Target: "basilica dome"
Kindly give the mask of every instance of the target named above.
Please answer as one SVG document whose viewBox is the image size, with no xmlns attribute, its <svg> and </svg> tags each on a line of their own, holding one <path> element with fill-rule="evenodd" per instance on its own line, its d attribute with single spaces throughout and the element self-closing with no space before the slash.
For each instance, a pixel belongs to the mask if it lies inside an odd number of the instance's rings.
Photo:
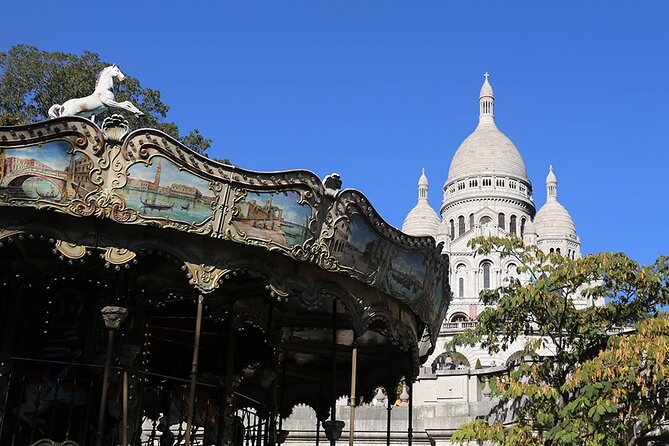
<svg viewBox="0 0 669 446">
<path fill-rule="evenodd" d="M 480 123 L 472 134 L 467 137 L 459 147 L 454 156 L 451 163 L 448 176 L 448 182 L 462 178 L 487 174 L 513 177 L 527 181 L 527 175 L 524 162 L 518 150 L 510 139 L 499 130 L 494 123 Z"/>
<path fill-rule="evenodd" d="M 435 211 L 429 204 L 427 199 L 428 195 L 428 181 L 424 169 L 418 183 L 419 192 L 418 201 L 415 207 L 407 215 L 402 226 L 402 231 L 407 234 L 414 236 L 430 236 L 435 237 L 438 231 L 440 223 L 440 219 Z"/>
<path fill-rule="evenodd" d="M 551 166 L 546 180 L 547 192 L 547 198 L 546 202 L 537 213 L 534 220 L 534 225 L 537 233 L 540 238 L 549 237 L 562 237 L 575 238 L 577 237 L 575 225 L 572 218 L 567 210 L 558 202 L 557 195 L 557 180 Z"/>
<path fill-rule="evenodd" d="M 511 140 L 498 129 L 494 120 L 494 97 L 492 88 L 486 76 L 480 91 L 480 110 L 479 123 L 475 130 L 460 145 L 451 162 L 447 183 L 464 178 L 488 174 L 492 175 L 513 177 L 529 182 L 524 162 L 518 150 Z"/>
</svg>

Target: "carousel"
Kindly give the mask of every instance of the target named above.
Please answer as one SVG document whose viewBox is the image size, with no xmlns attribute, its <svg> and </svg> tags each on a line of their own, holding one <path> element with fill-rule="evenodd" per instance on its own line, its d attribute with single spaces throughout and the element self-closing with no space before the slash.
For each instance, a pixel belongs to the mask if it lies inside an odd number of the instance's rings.
<svg viewBox="0 0 669 446">
<path fill-rule="evenodd" d="M 404 378 L 410 387 L 422 363 L 432 351 L 450 296 L 447 279 L 448 263 L 431 237 L 408 237 L 384 221 L 360 191 L 343 189 L 336 173 L 321 180 L 311 172 L 301 170 L 261 173 L 217 163 L 194 152 L 160 131 L 148 129 L 131 130 L 122 115 L 108 116 L 99 126 L 81 116 L 64 116 L 25 126 L 0 128 L 0 445 L 280 445 L 289 434 L 281 424 L 297 403 L 313 407 L 319 421 L 317 441 L 335 443 L 345 427 L 353 444 L 356 403 L 370 399 L 380 385 L 393 397 L 398 382 Z M 335 400 L 349 397 L 350 419 L 336 420 Z"/>
</svg>

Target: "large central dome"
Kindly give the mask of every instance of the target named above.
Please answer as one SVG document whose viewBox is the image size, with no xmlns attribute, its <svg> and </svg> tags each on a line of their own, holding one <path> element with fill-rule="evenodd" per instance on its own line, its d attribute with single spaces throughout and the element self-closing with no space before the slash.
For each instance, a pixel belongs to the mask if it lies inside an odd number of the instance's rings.
<svg viewBox="0 0 669 446">
<path fill-rule="evenodd" d="M 494 119 L 494 97 L 492 88 L 486 75 L 485 80 L 480 92 L 480 110 L 479 123 L 475 130 L 461 143 L 452 160 L 449 171 L 447 183 L 461 179 L 483 175 L 491 175 L 507 177 L 511 177 L 529 182 L 527 176 L 525 165 L 520 153 L 511 140 L 496 127 Z"/>
<path fill-rule="evenodd" d="M 499 130 L 494 123 L 480 123 L 475 130 L 461 143 L 452 160 L 448 176 L 448 182 L 462 178 L 487 174 L 499 176 L 508 176 L 528 180 L 524 162 L 518 150 L 510 139 Z"/>
</svg>

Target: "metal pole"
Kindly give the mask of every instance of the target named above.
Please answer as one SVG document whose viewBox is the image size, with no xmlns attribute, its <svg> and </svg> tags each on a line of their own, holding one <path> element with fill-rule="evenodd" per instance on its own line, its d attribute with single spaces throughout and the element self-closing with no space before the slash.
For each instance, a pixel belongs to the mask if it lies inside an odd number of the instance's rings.
<svg viewBox="0 0 669 446">
<path fill-rule="evenodd" d="M 96 446 L 102 446 L 103 427 L 107 396 L 107 389 L 109 381 L 109 372 L 111 364 L 114 331 L 119 328 L 127 313 L 127 309 L 122 307 L 110 306 L 105 306 L 101 311 L 104 322 L 108 330 L 108 342 L 103 375 L 103 379 L 99 411 L 98 424 L 96 435 Z"/>
<path fill-rule="evenodd" d="M 391 418 L 392 404 L 389 398 L 389 392 L 387 392 L 388 396 L 387 401 L 387 423 L 386 442 L 387 446 L 390 446 L 391 438 Z"/>
<path fill-rule="evenodd" d="M 413 378 L 408 378 L 409 385 L 408 386 L 409 399 L 408 412 L 408 446 L 412 446 L 413 432 L 413 419 L 412 415 L 413 409 Z"/>
<path fill-rule="evenodd" d="M 320 434 L 320 421 L 317 415 L 316 424 L 316 446 L 319 446 Z"/>
<path fill-rule="evenodd" d="M 187 410 L 187 423 L 184 441 L 185 446 L 190 444 L 191 431 L 193 418 L 196 380 L 197 376 L 199 350 L 202 316 L 203 296 L 199 294 L 197 304 L 197 310 L 195 334 L 194 347 L 192 362 L 190 386 L 189 396 Z"/>
<path fill-rule="evenodd" d="M 349 431 L 349 446 L 353 446 L 354 442 L 355 424 L 356 393 L 356 386 L 357 364 L 357 341 L 354 337 L 352 353 L 351 378 L 351 393 L 349 405 L 350 409 L 350 413 L 349 422 L 350 426 Z"/>
<path fill-rule="evenodd" d="M 102 446 L 103 427 L 107 396 L 107 390 L 109 379 L 109 373 L 111 362 L 114 333 L 114 329 L 110 328 L 108 331 L 108 343 L 105 360 L 102 386 L 101 397 L 99 409 L 98 426 L 96 434 L 96 446 Z"/>
<path fill-rule="evenodd" d="M 122 446 L 128 446 L 128 375 L 127 371 L 123 371 L 123 417 L 122 430 L 123 428 L 122 437 Z"/>
<path fill-rule="evenodd" d="M 337 370 L 336 347 L 337 346 L 336 339 L 337 330 L 336 323 L 337 303 L 336 298 L 333 298 L 332 303 L 332 373 L 333 375 L 332 385 L 331 418 L 332 426 L 334 429 L 334 424 L 336 420 L 336 409 L 337 387 Z M 330 442 L 331 446 L 336 446 L 336 440 L 333 438 Z"/>
<path fill-rule="evenodd" d="M 235 413 L 232 379 L 236 354 L 236 343 L 237 327 L 232 319 L 229 323 L 227 346 L 223 394 L 223 401 L 220 419 L 219 432 L 223 431 L 223 444 L 232 444 L 233 440 L 238 440 L 233 438 L 234 433 L 233 429 Z M 227 403 L 229 397 L 231 401 L 230 404 Z"/>
</svg>

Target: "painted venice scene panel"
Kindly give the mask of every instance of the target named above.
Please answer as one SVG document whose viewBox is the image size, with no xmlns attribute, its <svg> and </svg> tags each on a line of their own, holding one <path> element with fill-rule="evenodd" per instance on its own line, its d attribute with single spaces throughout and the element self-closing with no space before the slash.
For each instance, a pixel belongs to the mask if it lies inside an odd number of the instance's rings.
<svg viewBox="0 0 669 446">
<path fill-rule="evenodd" d="M 252 239 L 261 240 L 274 243 L 278 245 L 290 248 L 306 241 L 311 235 L 308 228 L 312 213 L 311 207 L 305 203 L 300 203 L 301 197 L 298 191 L 282 191 L 280 192 L 247 192 L 245 196 L 234 205 L 238 211 L 231 223 L 238 233 Z"/>
<path fill-rule="evenodd" d="M 68 141 L 53 141 L 45 144 L 16 149 L 0 149 L 0 200 L 5 201 L 13 199 L 38 200 L 64 204 L 75 198 L 83 197 L 95 188 L 90 179 L 90 173 L 93 165 L 91 160 L 82 153 L 72 154 L 72 147 Z"/>
<path fill-rule="evenodd" d="M 136 164 L 128 168 L 128 184 L 118 192 L 124 198 L 127 207 L 135 209 L 142 215 L 149 218 L 161 218 L 195 224 L 202 224 L 212 216 L 211 202 L 215 199 L 214 193 L 209 189 L 209 182 L 188 172 L 180 170 L 178 166 L 165 158 L 156 157 L 151 160 L 150 165 Z"/>
<path fill-rule="evenodd" d="M 331 254 L 341 265 L 349 267 L 371 277 L 378 271 L 380 265 L 383 260 L 384 251 L 383 246 L 384 244 L 379 235 L 369 226 L 361 215 L 354 213 L 347 219 L 342 219 L 337 222 L 334 234 L 329 242 L 329 246 Z"/>
<path fill-rule="evenodd" d="M 413 302 L 424 294 L 424 286 L 426 275 L 426 262 L 424 253 L 411 251 L 398 250 L 396 246 L 384 239 L 376 232 L 370 226 L 360 214 L 354 213 L 347 219 L 342 219 L 338 222 L 333 236 L 329 241 L 330 254 L 336 258 L 341 265 L 352 268 L 366 275 L 370 278 L 374 278 L 378 286 L 392 293 L 401 295 Z"/>
<path fill-rule="evenodd" d="M 402 295 L 411 301 L 415 301 L 423 296 L 424 286 L 426 275 L 426 264 L 424 252 L 416 251 L 406 251 L 402 250 L 391 258 L 389 269 L 386 272 L 384 283 L 380 283 L 381 286 L 386 286 L 391 293 Z"/>
</svg>

